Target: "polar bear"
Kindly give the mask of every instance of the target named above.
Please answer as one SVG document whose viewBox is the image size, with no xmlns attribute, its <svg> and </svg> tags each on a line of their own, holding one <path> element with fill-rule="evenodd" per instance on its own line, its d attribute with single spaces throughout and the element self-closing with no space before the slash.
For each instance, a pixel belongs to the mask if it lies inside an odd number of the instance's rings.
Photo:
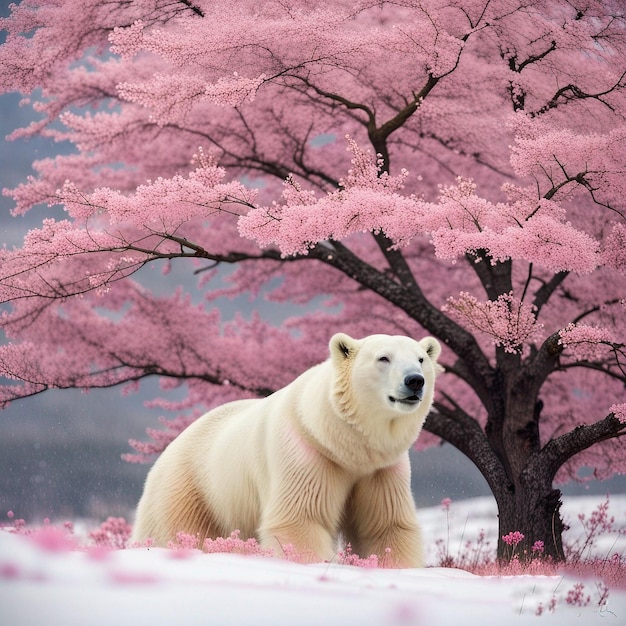
<svg viewBox="0 0 626 626">
<path fill-rule="evenodd" d="M 366 557 L 376 553 L 383 565 L 390 567 L 420 567 L 423 563 L 421 535 L 410 487 L 409 449 L 418 436 L 433 401 L 435 375 L 443 369 L 436 363 L 442 347 L 432 336 L 419 341 L 403 336 L 373 335 L 358 340 L 340 332 L 330 339 L 328 360 L 309 369 L 285 387 L 265 398 L 230 402 L 203 415 L 171 442 L 149 472 L 137 511 L 132 542 L 142 542 L 150 537 L 155 545 L 166 545 L 179 531 L 198 536 L 201 545 L 205 538 L 226 537 L 237 528 L 242 539 L 253 537 L 279 557 L 287 546 L 305 562 L 330 561 L 336 556 L 339 538 L 350 543 L 353 553 Z"/>
</svg>

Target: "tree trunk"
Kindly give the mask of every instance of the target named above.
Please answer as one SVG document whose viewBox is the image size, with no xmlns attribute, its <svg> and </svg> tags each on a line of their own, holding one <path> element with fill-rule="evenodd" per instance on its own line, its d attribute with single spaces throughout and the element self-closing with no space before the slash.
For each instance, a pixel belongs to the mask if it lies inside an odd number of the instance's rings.
<svg viewBox="0 0 626 626">
<path fill-rule="evenodd" d="M 521 561 L 539 557 L 561 561 L 565 559 L 562 541 L 562 532 L 565 528 L 560 515 L 561 499 L 561 491 L 552 488 L 550 480 L 545 477 L 536 476 L 527 484 L 517 487 L 513 493 L 501 492 L 496 499 L 499 513 L 499 526 L 497 552 L 498 560 L 507 562 L 516 557 Z M 517 537 L 512 533 L 521 533 L 523 538 Z M 503 538 L 508 536 L 508 542 Z"/>
<path fill-rule="evenodd" d="M 499 511 L 498 559 L 507 560 L 516 555 L 522 560 L 533 556 L 533 546 L 537 540 L 543 542 L 543 556 L 558 560 L 566 560 L 561 535 L 566 528 L 560 516 L 561 492 L 552 487 L 554 477 L 559 468 L 576 454 L 601 441 L 622 435 L 626 430 L 626 425 L 612 413 L 593 424 L 580 426 L 548 442 L 542 447 L 537 446 L 533 453 L 525 458 L 524 465 L 507 489 L 493 489 Z M 501 538 L 516 530 L 525 536 L 514 549 Z M 523 456 L 523 445 L 518 445 L 517 456 Z M 527 433 L 518 432 L 517 436 L 523 438 Z M 536 414 L 537 419 L 541 408 L 538 403 Z M 514 447 L 509 446 L 509 454 Z"/>
<path fill-rule="evenodd" d="M 496 429 L 487 434 L 478 424 L 458 407 L 453 410 L 437 403 L 437 411 L 430 414 L 425 425 L 425 429 L 444 438 L 466 455 L 478 468 L 490 486 L 498 507 L 499 522 L 497 559 L 507 561 L 516 556 L 521 560 L 537 557 L 548 557 L 558 561 L 565 559 L 562 542 L 562 533 L 565 528 L 560 515 L 561 492 L 553 488 L 553 479 L 559 464 L 554 462 L 555 454 L 548 452 L 554 445 L 550 443 L 547 451 L 540 449 L 534 429 L 529 427 L 520 430 Z M 521 533 L 524 537 L 514 547 L 501 538 L 512 533 Z M 542 551 L 536 542 L 542 542 Z"/>
<path fill-rule="evenodd" d="M 509 478 L 509 488 L 494 492 L 499 512 L 498 559 L 508 561 L 514 556 L 523 561 L 534 557 L 548 557 L 554 560 L 564 560 L 562 541 L 563 523 L 560 516 L 561 492 L 553 488 L 554 469 L 547 456 L 541 454 L 538 425 L 541 403 L 537 403 L 534 412 L 529 404 L 514 399 L 513 406 L 509 405 L 509 411 L 499 434 L 503 437 L 501 441 L 490 439 L 498 454 L 501 449 L 504 453 L 501 458 L 506 473 Z M 519 535 L 511 537 L 509 533 L 520 533 L 524 537 L 517 543 Z"/>
<path fill-rule="evenodd" d="M 515 431 L 509 430 L 505 437 L 506 445 L 495 446 L 493 433 L 489 437 L 478 423 L 458 406 L 450 407 L 436 401 L 435 410 L 430 413 L 425 424 L 425 430 L 451 443 L 474 463 L 490 486 L 498 507 L 499 525 L 497 556 L 499 560 L 507 561 L 516 556 L 521 560 L 536 557 L 550 558 L 556 561 L 566 560 L 562 540 L 562 533 L 566 528 L 560 516 L 561 492 L 553 487 L 553 480 L 559 468 L 576 454 L 601 441 L 626 435 L 626 424 L 613 413 L 593 424 L 580 426 L 553 439 L 540 446 L 533 428 L 529 427 Z M 501 538 L 517 532 L 525 536 L 514 547 Z M 543 542 L 543 552 L 532 548 L 538 541 Z M 542 405 L 538 402 L 533 419 L 538 418 Z M 532 452 L 528 453 L 528 444 L 532 442 Z M 510 471 L 514 467 L 519 468 L 517 472 Z"/>
</svg>

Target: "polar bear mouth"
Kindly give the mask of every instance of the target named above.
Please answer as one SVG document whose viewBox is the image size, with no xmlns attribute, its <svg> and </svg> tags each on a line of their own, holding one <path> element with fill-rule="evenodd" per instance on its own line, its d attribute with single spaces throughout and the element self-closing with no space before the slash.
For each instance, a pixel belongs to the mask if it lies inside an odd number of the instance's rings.
<svg viewBox="0 0 626 626">
<path fill-rule="evenodd" d="M 397 403 L 411 406 L 416 404 L 421 401 L 421 397 L 416 395 L 413 395 L 402 398 L 396 398 L 392 396 L 387 396 L 391 404 Z"/>
</svg>

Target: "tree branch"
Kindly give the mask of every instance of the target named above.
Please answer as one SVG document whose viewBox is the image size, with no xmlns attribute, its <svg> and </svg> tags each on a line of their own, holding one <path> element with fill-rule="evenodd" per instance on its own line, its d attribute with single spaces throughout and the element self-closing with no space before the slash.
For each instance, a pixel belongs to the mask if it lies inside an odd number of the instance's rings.
<svg viewBox="0 0 626 626">
<path fill-rule="evenodd" d="M 562 101 L 566 104 L 572 101 L 588 99 L 596 99 L 614 112 L 615 110 L 611 104 L 605 101 L 602 97 L 611 93 L 619 88 L 623 87 L 622 82 L 626 76 L 626 71 L 624 71 L 615 83 L 607 89 L 596 93 L 587 93 L 575 85 L 569 84 L 559 89 L 554 95 L 551 100 L 538 110 L 530 113 L 530 117 L 536 117 L 558 106 Z"/>
<path fill-rule="evenodd" d="M 549 440 L 542 449 L 534 453 L 528 460 L 524 473 L 529 474 L 536 472 L 538 467 L 547 467 L 550 478 L 554 478 L 558 470 L 575 455 L 600 442 L 626 435 L 626 422 L 619 421 L 615 414 L 611 413 L 603 419 L 591 425 L 581 425 L 555 439 Z"/>
<path fill-rule="evenodd" d="M 424 425 L 424 429 L 434 435 L 440 437 L 458 449 L 470 459 L 477 467 L 491 488 L 497 500 L 502 501 L 502 495 L 512 488 L 503 466 L 493 449 L 479 424 L 473 419 L 460 410 L 447 407 L 435 401 L 434 409 L 428 416 Z"/>
<path fill-rule="evenodd" d="M 556 273 L 548 282 L 544 282 L 540 288 L 535 293 L 533 304 L 536 307 L 537 317 L 541 309 L 548 301 L 554 292 L 563 282 L 570 273 L 567 271 L 562 271 Z"/>
<path fill-rule="evenodd" d="M 560 332 L 556 332 L 545 339 L 543 343 L 538 350 L 527 359 L 524 368 L 525 372 L 528 376 L 528 382 L 532 381 L 536 384 L 540 386 L 555 368 L 558 364 L 559 358 L 564 349 L 563 345 L 560 342 Z"/>
<path fill-rule="evenodd" d="M 196 6 L 189 0 L 178 0 L 179 2 L 189 8 L 194 13 L 200 17 L 205 17 L 204 13 L 203 12 L 200 8 Z"/>
<path fill-rule="evenodd" d="M 375 124 L 375 112 L 367 106 L 359 103 L 353 102 L 338 94 L 327 91 L 315 85 L 307 80 L 301 79 L 304 84 L 315 91 L 319 95 L 327 99 L 342 105 L 348 110 L 357 111 L 361 111 L 365 113 L 367 117 L 367 121 L 364 125 Z M 364 123 L 362 119 L 356 118 L 362 123 Z"/>
<path fill-rule="evenodd" d="M 482 285 L 490 300 L 495 300 L 502 295 L 511 292 L 513 288 L 511 279 L 512 263 L 510 259 L 493 263 L 490 256 L 486 250 L 479 250 L 473 253 L 466 253 L 466 259 L 469 265 L 475 272 L 480 280 Z"/>
<path fill-rule="evenodd" d="M 308 254 L 337 269 L 353 280 L 400 308 L 432 334 L 438 337 L 464 361 L 472 364 L 472 368 L 465 368 L 468 377 L 467 382 L 474 387 L 486 406 L 491 406 L 487 390 L 493 383 L 493 370 L 487 358 L 478 344 L 474 336 L 445 315 L 428 300 L 414 279 L 410 279 L 410 285 L 401 284 L 362 260 L 346 247 L 337 242 L 331 242 L 335 250 L 330 252 L 328 247 L 317 244 Z"/>
<path fill-rule="evenodd" d="M 440 77 L 435 77 L 431 74 L 429 74 L 426 82 L 417 94 L 415 94 L 411 101 L 392 118 L 377 128 L 373 127 L 368 127 L 369 136 L 374 146 L 378 143 L 383 142 L 396 130 L 403 126 L 406 122 L 417 110 L 420 104 L 437 84 L 440 80 Z"/>
</svg>

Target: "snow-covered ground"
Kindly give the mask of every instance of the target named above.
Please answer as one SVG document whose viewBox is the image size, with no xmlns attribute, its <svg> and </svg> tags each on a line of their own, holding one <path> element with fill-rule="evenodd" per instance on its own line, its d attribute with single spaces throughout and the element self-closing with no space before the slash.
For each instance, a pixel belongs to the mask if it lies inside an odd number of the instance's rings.
<svg viewBox="0 0 626 626">
<path fill-rule="evenodd" d="M 151 548 L 109 551 L 95 550 L 67 550 L 51 541 L 37 543 L 32 538 L 0 531 L 0 622 L 3 626 L 144 625 L 253 625 L 257 626 L 340 625 L 426 625 L 501 626 L 505 624 L 626 624 L 626 585 L 610 589 L 607 602 L 597 605 L 604 588 L 597 580 L 582 580 L 574 576 L 533 576 L 479 577 L 459 569 L 433 567 L 417 570 L 370 569 L 329 563 L 306 565 L 275 559 L 229 554 L 204 554 L 194 550 L 185 552 Z M 489 498 L 453 502 L 447 512 L 443 506 L 420 511 L 420 515 L 428 547 L 428 564 L 435 565 L 442 550 L 454 558 L 479 544 L 482 530 L 490 551 L 495 547 L 497 528 L 495 505 Z M 582 513 L 588 521 L 602 498 L 569 498 L 564 504 L 564 516 L 571 526 L 569 543 L 585 535 L 577 514 Z M 595 543 L 595 553 L 604 558 L 615 553 L 626 555 L 626 536 L 618 532 L 604 533 Z M 615 516 L 615 529 L 626 529 L 626 496 L 611 496 L 608 516 Z"/>
</svg>

